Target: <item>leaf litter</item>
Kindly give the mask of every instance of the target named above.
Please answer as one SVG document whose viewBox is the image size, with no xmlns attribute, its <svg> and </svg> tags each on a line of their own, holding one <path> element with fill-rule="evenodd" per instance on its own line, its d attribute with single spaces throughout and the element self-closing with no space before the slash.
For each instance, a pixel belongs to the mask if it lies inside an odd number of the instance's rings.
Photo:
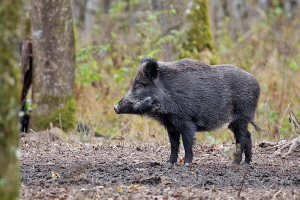
<svg viewBox="0 0 300 200">
<path fill-rule="evenodd" d="M 84 143 L 71 141 L 32 140 L 24 136 L 21 140 L 22 157 L 21 162 L 21 199 L 155 199 L 159 200 L 168 199 L 239 199 L 266 199 L 300 199 L 300 152 L 296 151 L 287 158 L 275 156 L 272 151 L 266 151 L 258 147 L 254 147 L 253 161 L 248 169 L 244 166 L 236 167 L 231 166 L 232 159 L 228 151 L 234 153 L 234 145 L 207 145 L 196 144 L 194 148 L 194 163 L 189 167 L 182 167 L 184 149 L 180 148 L 178 163 L 171 168 L 162 167 L 169 156 L 170 145 L 147 144 L 139 143 L 138 147 L 134 144 L 122 142 L 122 145 L 108 143 L 103 139 L 96 139 L 90 143 Z"/>
</svg>

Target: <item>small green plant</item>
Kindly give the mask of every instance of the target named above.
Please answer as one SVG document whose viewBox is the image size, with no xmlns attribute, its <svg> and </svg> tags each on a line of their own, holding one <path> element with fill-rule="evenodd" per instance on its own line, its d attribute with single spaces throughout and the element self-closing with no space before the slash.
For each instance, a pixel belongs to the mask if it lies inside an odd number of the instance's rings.
<svg viewBox="0 0 300 200">
<path fill-rule="evenodd" d="M 78 53 L 77 52 L 76 60 L 78 64 L 76 77 L 77 79 L 82 85 L 86 87 L 88 83 L 90 83 L 95 82 L 100 80 L 102 75 L 99 69 L 98 63 L 95 57 L 100 56 L 104 53 L 110 51 L 110 45 L 104 45 L 106 46 L 99 45 L 101 46 L 90 46 L 83 48 L 82 47 Z"/>
<path fill-rule="evenodd" d="M 5 179 L 3 178 L 1 178 L 0 181 L 0 187 L 2 187 L 5 183 Z"/>
</svg>

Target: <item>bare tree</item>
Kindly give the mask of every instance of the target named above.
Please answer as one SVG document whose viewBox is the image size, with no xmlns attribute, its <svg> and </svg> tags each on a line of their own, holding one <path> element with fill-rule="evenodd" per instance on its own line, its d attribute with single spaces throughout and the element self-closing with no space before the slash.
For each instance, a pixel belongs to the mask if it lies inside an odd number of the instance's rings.
<svg viewBox="0 0 300 200">
<path fill-rule="evenodd" d="M 172 30 L 180 30 L 180 27 L 182 27 L 185 21 L 184 17 L 186 8 L 187 2 L 182 0 L 153 0 L 152 2 L 152 6 L 154 11 L 158 11 L 161 13 L 159 17 L 159 22 L 161 26 L 162 32 L 162 37 L 164 37 L 172 34 Z M 177 55 L 174 51 L 174 47 L 172 42 L 164 42 L 162 45 L 164 61 L 172 61 L 177 59 Z M 176 13 L 173 13 L 172 10 L 175 10 Z"/>
<path fill-rule="evenodd" d="M 74 127 L 76 123 L 75 111 L 76 105 L 74 93 L 75 52 L 73 26 L 72 13 L 70 2 L 69 0 L 61 1 L 48 1 L 32 0 L 32 30 L 33 58 L 34 67 L 33 74 L 33 113 L 32 124 L 34 129 L 47 129 L 51 121 L 54 126 L 62 127 L 64 129 L 68 129 Z"/>
<path fill-rule="evenodd" d="M 19 12 L 18 10 L 21 5 L 21 0 L 13 0 L 8 3 L 5 1 L 0 1 L 0 23 L 1 27 L 0 36 L 0 86 L 1 90 L 0 95 L 0 199 L 2 200 L 17 199 L 19 194 L 20 182 L 19 158 L 17 157 L 19 153 L 19 134 L 17 130 L 17 115 L 20 103 L 19 98 L 19 71 L 17 63 L 17 31 L 20 21 Z"/>
<path fill-rule="evenodd" d="M 93 26 L 95 21 L 96 13 L 99 6 L 99 0 L 87 0 L 86 9 L 85 8 L 84 23 L 84 28 L 87 33 L 88 33 L 93 30 Z"/>
<path fill-rule="evenodd" d="M 83 23 L 84 19 L 85 11 L 87 0 L 71 0 L 71 2 L 73 13 L 74 22 L 75 24 L 79 24 L 81 25 Z"/>
<path fill-rule="evenodd" d="M 101 5 L 102 9 L 102 13 L 107 14 L 109 13 L 109 9 L 111 8 L 113 0 L 102 0 L 102 7 Z"/>
<path fill-rule="evenodd" d="M 209 1 L 210 9 L 210 16 L 212 20 L 213 30 L 218 30 L 222 24 L 224 26 L 225 19 L 229 19 L 228 26 L 228 31 L 232 39 L 235 40 L 241 35 L 248 35 L 246 34 L 251 28 L 251 24 L 257 24 L 258 17 L 262 11 L 267 14 L 272 9 L 278 8 L 282 9 L 283 13 L 290 19 L 296 18 L 299 12 L 300 6 L 300 1 L 294 0 L 280 0 L 276 1 L 268 0 L 257 0 L 253 1 L 239 0 L 213 0 Z"/>
<path fill-rule="evenodd" d="M 211 27 L 215 30 L 218 30 L 223 23 L 227 20 L 224 19 L 229 19 L 230 21 L 228 24 L 228 28 L 231 38 L 236 39 L 238 36 L 243 34 L 248 31 L 251 23 L 251 13 L 255 12 L 255 10 L 248 1 L 244 0 L 212 0 L 214 1 L 209 1 L 210 7 L 210 16 L 212 20 L 213 27 Z M 260 3 L 263 9 L 267 9 L 267 2 L 261 0 Z M 258 13 L 254 14 L 257 15 Z"/>
</svg>

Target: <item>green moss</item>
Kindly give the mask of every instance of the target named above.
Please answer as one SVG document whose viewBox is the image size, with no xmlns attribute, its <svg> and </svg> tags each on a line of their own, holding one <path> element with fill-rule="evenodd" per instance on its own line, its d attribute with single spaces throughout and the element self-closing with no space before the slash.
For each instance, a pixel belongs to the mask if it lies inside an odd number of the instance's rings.
<svg viewBox="0 0 300 200">
<path fill-rule="evenodd" d="M 216 54 L 210 58 L 210 64 L 213 65 L 219 64 L 219 58 Z"/>
<path fill-rule="evenodd" d="M 76 103 L 74 95 L 59 97 L 48 95 L 44 95 L 42 98 L 41 102 L 49 107 L 48 112 L 44 114 L 38 114 L 35 112 L 33 116 L 33 130 L 44 130 L 48 128 L 49 128 L 49 124 L 52 123 L 53 127 L 57 127 L 61 128 L 66 131 L 70 129 L 75 127 L 77 119 L 76 118 Z"/>
<path fill-rule="evenodd" d="M 210 22 L 208 12 L 208 4 L 207 0 L 194 0 L 194 3 L 191 9 L 191 12 L 187 15 L 187 19 L 191 22 L 191 24 L 186 34 L 186 39 L 187 41 L 183 44 L 183 48 L 180 54 L 179 58 L 187 58 L 199 60 L 203 60 L 211 63 L 209 64 L 214 64 L 218 63 L 218 57 L 214 49 L 214 44 L 212 34 L 210 28 Z M 208 55 L 207 51 L 211 51 Z M 207 53 L 201 53 L 205 51 Z"/>
<path fill-rule="evenodd" d="M 19 110 L 20 102 L 20 76 L 19 78 L 20 71 L 18 64 L 18 54 L 16 41 L 18 37 L 18 33 L 17 33 L 20 23 L 19 8 L 21 4 L 21 0 L 13 0 L 11 1 L 0 1 L 0 57 L 0 86 L 1 90 L 0 97 L 0 199 L 3 200 L 17 199 L 19 194 L 20 182 L 20 172 L 19 159 L 17 156 L 19 144 L 19 133 L 17 129 L 17 125 L 18 121 L 17 114 Z"/>
<path fill-rule="evenodd" d="M 63 34 L 65 31 L 66 24 L 66 20 L 62 20 L 59 22 L 58 23 L 55 29 L 54 30 L 54 34 L 56 35 Z"/>
</svg>

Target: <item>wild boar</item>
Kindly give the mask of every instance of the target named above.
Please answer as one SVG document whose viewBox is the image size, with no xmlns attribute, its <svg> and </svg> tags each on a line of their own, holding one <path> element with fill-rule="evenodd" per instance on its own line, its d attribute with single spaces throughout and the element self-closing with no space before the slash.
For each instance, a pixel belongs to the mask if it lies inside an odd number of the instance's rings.
<svg viewBox="0 0 300 200">
<path fill-rule="evenodd" d="M 170 167 L 177 161 L 179 145 L 181 135 L 185 153 L 184 165 L 189 166 L 193 158 L 192 146 L 193 146 L 195 132 L 210 131 L 216 129 L 225 124 L 229 124 L 228 127 L 234 134 L 236 141 L 237 148 L 233 164 L 238 166 L 242 159 L 242 154 L 245 153 L 245 164 L 249 164 L 252 159 L 251 135 L 247 128 L 250 122 L 258 132 L 261 129 L 254 123 L 254 116 L 260 94 L 260 88 L 256 79 L 247 72 L 239 68 L 229 64 L 217 65 L 210 65 L 203 62 L 185 59 L 172 62 L 160 62 L 150 58 L 143 58 L 132 85 L 125 97 L 116 105 L 114 105 L 114 109 L 117 114 L 137 114 L 149 116 L 159 121 L 167 130 L 171 145 L 171 151 L 169 159 L 164 166 Z"/>
</svg>

